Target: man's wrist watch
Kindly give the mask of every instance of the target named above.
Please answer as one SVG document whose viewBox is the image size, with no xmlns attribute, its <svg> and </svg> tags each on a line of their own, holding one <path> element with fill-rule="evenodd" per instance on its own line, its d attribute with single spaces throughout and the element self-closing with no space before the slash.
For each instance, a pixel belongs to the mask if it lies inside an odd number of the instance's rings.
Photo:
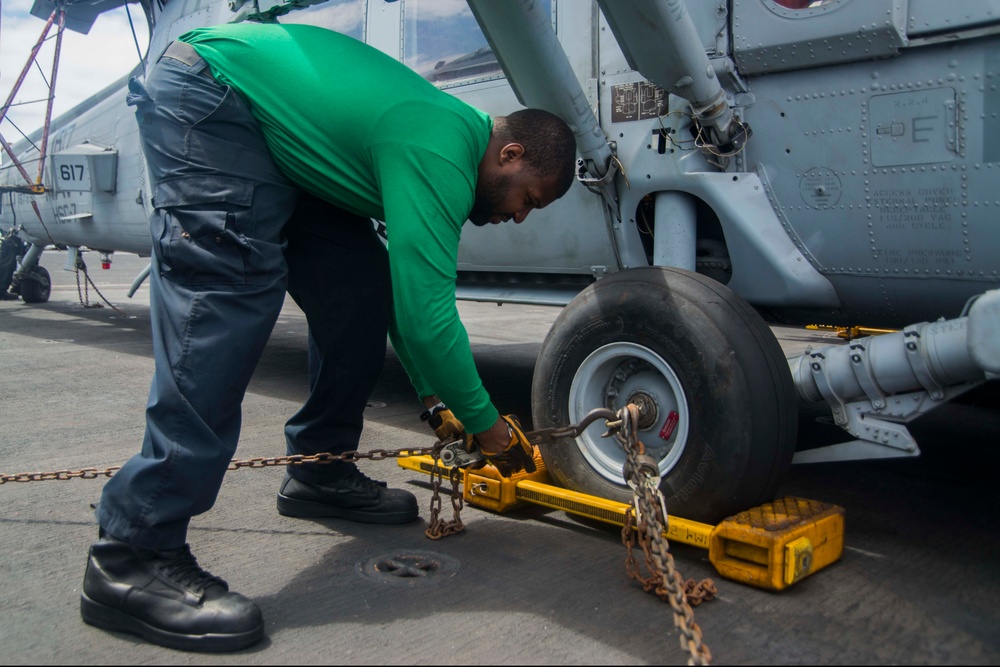
<svg viewBox="0 0 1000 667">
<path fill-rule="evenodd" d="M 423 412 L 420 416 L 421 421 L 427 421 L 440 412 L 446 410 L 447 408 L 443 402 L 440 402 Z"/>
</svg>

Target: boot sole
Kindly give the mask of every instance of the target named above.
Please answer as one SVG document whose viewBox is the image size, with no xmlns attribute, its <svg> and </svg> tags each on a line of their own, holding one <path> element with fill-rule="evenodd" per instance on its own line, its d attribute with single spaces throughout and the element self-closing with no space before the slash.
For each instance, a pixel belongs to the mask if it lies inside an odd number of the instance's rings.
<svg viewBox="0 0 1000 667">
<path fill-rule="evenodd" d="M 176 633 L 160 629 L 121 611 L 91 600 L 85 594 L 81 594 L 81 615 L 84 622 L 101 629 L 137 635 L 152 643 L 169 648 L 182 650 L 204 652 L 230 652 L 247 648 L 259 642 L 263 636 L 264 623 L 248 632 L 228 634 L 209 634 L 195 635 Z"/>
<path fill-rule="evenodd" d="M 355 522 L 379 524 L 400 524 L 412 522 L 418 518 L 418 512 L 416 508 L 410 510 L 394 512 L 378 512 L 336 507 L 326 504 L 292 498 L 279 493 L 277 497 L 277 509 L 280 515 L 298 518 L 339 518 Z"/>
</svg>

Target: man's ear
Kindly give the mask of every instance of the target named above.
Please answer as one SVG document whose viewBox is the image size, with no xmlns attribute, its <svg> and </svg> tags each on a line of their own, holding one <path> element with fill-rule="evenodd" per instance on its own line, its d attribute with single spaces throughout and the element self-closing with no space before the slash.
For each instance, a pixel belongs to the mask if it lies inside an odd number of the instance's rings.
<svg viewBox="0 0 1000 667">
<path fill-rule="evenodd" d="M 504 165 L 515 162 L 523 156 L 524 152 L 524 147 L 518 143 L 508 143 L 501 148 L 500 153 L 500 161 L 501 165 Z"/>
</svg>

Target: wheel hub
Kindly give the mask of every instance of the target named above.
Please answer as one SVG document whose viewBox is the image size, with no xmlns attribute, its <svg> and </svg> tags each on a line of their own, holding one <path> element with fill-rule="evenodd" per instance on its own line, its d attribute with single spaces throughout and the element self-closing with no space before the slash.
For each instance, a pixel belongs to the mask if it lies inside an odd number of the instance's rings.
<svg viewBox="0 0 1000 667">
<path fill-rule="evenodd" d="M 658 461 L 661 475 L 667 475 L 681 458 L 686 447 L 688 424 L 688 410 L 683 389 L 675 373 L 664 359 L 644 345 L 622 341 L 607 344 L 593 351 L 579 366 L 569 391 L 570 419 L 576 422 L 597 404 L 616 411 L 631 402 L 639 408 L 638 429 L 645 438 L 647 453 Z M 615 484 L 625 485 L 622 470 L 626 454 L 616 439 L 602 437 L 600 426 L 594 425 L 576 440 L 584 458 L 596 473 Z M 661 423 L 668 414 L 679 416 L 679 426 L 666 437 L 662 435 Z"/>
<path fill-rule="evenodd" d="M 658 422 L 658 410 L 656 402 L 654 398 L 644 391 L 635 391 L 626 399 L 626 405 L 630 403 L 635 404 L 639 411 L 639 415 L 638 426 L 639 430 L 645 430 L 650 428 Z"/>
</svg>

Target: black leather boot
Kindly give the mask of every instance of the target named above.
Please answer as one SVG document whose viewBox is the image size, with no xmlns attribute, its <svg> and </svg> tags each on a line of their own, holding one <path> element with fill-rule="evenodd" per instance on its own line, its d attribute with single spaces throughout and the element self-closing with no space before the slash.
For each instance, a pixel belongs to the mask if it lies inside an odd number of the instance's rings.
<svg viewBox="0 0 1000 667">
<path fill-rule="evenodd" d="M 348 467 L 334 479 L 318 484 L 307 483 L 286 475 L 277 498 L 277 506 L 279 513 L 286 516 L 310 518 L 341 518 L 362 523 L 398 524 L 411 522 L 419 516 L 415 495 L 402 489 L 388 489 L 386 483 L 371 480 L 352 465 Z"/>
<path fill-rule="evenodd" d="M 137 548 L 108 536 L 91 545 L 81 596 L 81 616 L 86 623 L 108 630 L 135 634 L 153 643 L 176 649 L 211 652 L 234 651 L 256 644 L 263 635 L 264 625 L 261 611 L 253 601 L 239 594 L 229 592 L 227 583 L 199 567 L 188 546 L 170 550 L 150 551 Z"/>
</svg>

